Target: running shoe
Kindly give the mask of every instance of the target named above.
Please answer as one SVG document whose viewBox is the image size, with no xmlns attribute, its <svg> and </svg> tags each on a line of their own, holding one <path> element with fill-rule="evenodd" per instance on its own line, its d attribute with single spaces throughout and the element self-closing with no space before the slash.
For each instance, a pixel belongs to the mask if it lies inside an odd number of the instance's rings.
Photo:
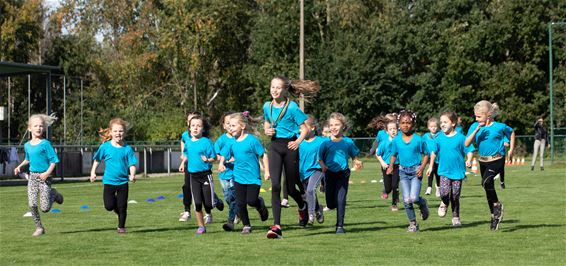
<svg viewBox="0 0 566 266">
<path fill-rule="evenodd" d="M 419 231 L 419 225 L 415 222 L 417 221 L 411 221 L 408 227 L 408 230 L 406 231 L 410 232 L 415 233 Z"/>
<path fill-rule="evenodd" d="M 381 194 L 381 199 L 385 200 L 388 199 L 388 194 L 384 192 Z"/>
<path fill-rule="evenodd" d="M 191 213 L 188 211 L 183 211 L 185 212 L 181 212 L 180 215 L 179 220 L 180 222 L 184 222 L 188 221 L 191 217 Z"/>
<path fill-rule="evenodd" d="M 233 221 L 234 224 L 239 224 L 241 220 L 237 214 L 234 219 L 234 223 Z"/>
<path fill-rule="evenodd" d="M 337 227 L 336 230 L 336 234 L 345 234 L 345 231 L 343 227 Z"/>
<path fill-rule="evenodd" d="M 63 204 L 64 200 L 64 199 L 63 195 L 56 190 L 57 189 L 52 189 L 52 193 L 54 193 L 54 201 L 59 204 Z"/>
<path fill-rule="evenodd" d="M 500 202 L 495 204 L 493 209 L 494 215 L 492 223 L 492 230 L 496 231 L 497 230 L 498 230 L 503 217 L 503 209 L 504 211 L 503 204 Z"/>
<path fill-rule="evenodd" d="M 213 220 L 212 214 L 205 214 L 204 219 L 205 224 L 212 224 Z"/>
<path fill-rule="evenodd" d="M 306 203 L 302 210 L 300 209 L 298 210 L 299 222 L 299 226 L 304 227 L 307 225 L 308 221 L 308 213 Z"/>
<path fill-rule="evenodd" d="M 278 239 L 283 237 L 282 235 L 282 231 L 280 227 L 277 225 L 273 225 L 268 231 L 266 236 L 270 239 Z"/>
<path fill-rule="evenodd" d="M 37 237 L 38 237 L 44 234 L 45 232 L 44 228 L 40 227 L 36 228 L 36 229 L 32 235 L 32 236 Z"/>
<path fill-rule="evenodd" d="M 288 199 L 283 199 L 281 202 L 281 207 L 287 208 L 291 207 L 290 206 Z"/>
<path fill-rule="evenodd" d="M 251 226 L 244 226 L 241 232 L 242 235 L 246 235 L 250 234 L 252 230 Z"/>
<path fill-rule="evenodd" d="M 320 205 L 320 210 L 315 213 L 316 215 L 317 222 L 320 224 L 324 223 L 324 215 L 323 211 L 320 211 L 321 208 L 322 210 L 322 205 Z"/>
<path fill-rule="evenodd" d="M 229 231 L 234 231 L 234 223 L 230 222 L 226 222 L 228 223 L 223 224 L 223 229 L 226 231 L 231 232 Z"/>
<path fill-rule="evenodd" d="M 445 217 L 447 210 L 447 206 L 442 202 L 441 202 L 439 207 L 438 210 L 438 216 L 441 217 Z"/>
<path fill-rule="evenodd" d="M 395 212 L 399 210 L 398 209 L 397 204 L 393 204 L 392 206 L 391 204 L 391 211 Z"/>
<path fill-rule="evenodd" d="M 124 228 L 117 228 L 117 233 L 121 235 L 127 234 L 126 233 L 126 229 Z"/>
<path fill-rule="evenodd" d="M 452 223 L 453 227 L 460 227 L 461 225 L 460 218 L 458 217 L 453 217 L 452 219 Z"/>
<path fill-rule="evenodd" d="M 430 195 L 432 191 L 432 187 L 428 186 L 430 187 L 427 187 L 425 194 L 426 195 Z"/>
<path fill-rule="evenodd" d="M 206 228 L 203 226 L 199 226 L 196 232 L 197 235 L 201 235 L 205 233 L 206 233 Z"/>
<path fill-rule="evenodd" d="M 323 210 L 325 212 L 331 211 L 333 209 L 327 208 L 329 207 L 324 207 Z"/>
<path fill-rule="evenodd" d="M 505 183 L 504 182 L 500 182 L 500 185 L 501 189 L 505 189 L 506 187 L 505 188 Z"/>
<path fill-rule="evenodd" d="M 424 202 L 420 207 L 420 209 L 421 217 L 423 221 L 428 219 L 429 215 L 429 211 L 426 199 L 422 198 L 423 202 Z"/>
<path fill-rule="evenodd" d="M 308 223 L 309 225 L 313 225 L 314 223 L 315 217 L 314 212 L 313 214 L 309 214 L 308 217 Z"/>
</svg>

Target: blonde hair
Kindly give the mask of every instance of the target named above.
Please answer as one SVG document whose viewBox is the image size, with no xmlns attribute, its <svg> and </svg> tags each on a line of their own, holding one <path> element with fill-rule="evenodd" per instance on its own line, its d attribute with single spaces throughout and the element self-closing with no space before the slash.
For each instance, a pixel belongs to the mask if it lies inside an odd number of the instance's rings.
<svg viewBox="0 0 566 266">
<path fill-rule="evenodd" d="M 318 81 L 306 80 L 291 80 L 288 78 L 284 76 L 277 76 L 272 79 L 273 80 L 277 79 L 282 81 L 284 89 L 285 89 L 295 95 L 297 95 L 301 93 L 308 94 L 316 94 L 320 89 L 320 85 Z"/>
<path fill-rule="evenodd" d="M 129 129 L 130 125 L 129 123 L 121 118 L 113 118 L 109 123 L 107 128 L 100 128 L 99 131 L 99 138 L 102 143 L 112 139 L 111 133 L 111 129 L 113 125 L 117 124 L 123 126 L 125 132 Z"/>
<path fill-rule="evenodd" d="M 250 113 L 247 111 L 243 111 L 245 112 L 239 112 L 230 114 L 229 117 L 231 119 L 237 119 L 241 125 L 245 126 L 245 131 L 254 135 L 259 135 L 257 128 L 259 121 L 261 121 L 261 117 L 257 118 L 251 117 Z"/>
<path fill-rule="evenodd" d="M 436 123 L 437 127 L 439 124 L 439 119 L 435 117 L 430 117 L 432 118 L 429 118 L 427 122 L 427 126 L 431 123 Z"/>
<path fill-rule="evenodd" d="M 474 111 L 478 112 L 485 111 L 491 118 L 495 118 L 496 117 L 500 114 L 500 110 L 498 104 L 496 103 L 490 103 L 490 102 L 486 100 L 482 100 L 475 104 L 474 109 Z"/>
<path fill-rule="evenodd" d="M 330 114 L 328 121 L 329 121 L 332 119 L 339 120 L 343 125 L 343 129 L 344 131 L 348 129 L 348 119 L 342 114 L 338 112 L 334 112 Z"/>
<path fill-rule="evenodd" d="M 52 115 L 39 114 L 35 114 L 31 115 L 28 121 L 28 128 L 31 124 L 31 121 L 37 119 L 41 120 L 44 127 L 45 128 L 52 125 L 58 118 L 55 115 L 55 113 L 50 114 Z"/>
</svg>

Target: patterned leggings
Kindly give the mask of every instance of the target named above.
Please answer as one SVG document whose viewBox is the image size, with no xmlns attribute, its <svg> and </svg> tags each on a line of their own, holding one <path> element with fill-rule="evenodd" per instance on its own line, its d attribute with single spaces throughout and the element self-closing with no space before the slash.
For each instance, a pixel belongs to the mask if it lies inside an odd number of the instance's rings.
<svg viewBox="0 0 566 266">
<path fill-rule="evenodd" d="M 41 212 L 49 212 L 51 208 L 55 198 L 56 193 L 55 189 L 51 189 L 52 178 L 50 177 L 44 181 L 40 179 L 40 173 L 31 172 L 29 177 L 28 186 L 28 205 L 32 214 L 33 221 L 34 221 L 37 228 L 43 228 L 40 218 L 38 207 L 38 198 L 39 196 L 40 207 Z"/>
<path fill-rule="evenodd" d="M 452 212 L 452 217 L 459 217 L 460 203 L 460 197 L 462 184 L 462 180 L 452 180 L 444 176 L 440 176 L 440 193 L 442 202 L 447 206 L 451 204 Z"/>
</svg>

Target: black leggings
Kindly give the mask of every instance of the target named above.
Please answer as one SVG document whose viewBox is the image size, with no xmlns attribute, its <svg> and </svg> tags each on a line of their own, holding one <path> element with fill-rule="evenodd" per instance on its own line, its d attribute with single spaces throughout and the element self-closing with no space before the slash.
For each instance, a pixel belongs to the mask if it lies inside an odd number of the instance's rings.
<svg viewBox="0 0 566 266">
<path fill-rule="evenodd" d="M 325 175 L 326 185 L 326 202 L 329 209 L 337 209 L 337 218 L 336 227 L 343 227 L 345 214 L 346 200 L 348 189 L 350 173 L 349 169 L 337 172 L 326 171 Z"/>
<path fill-rule="evenodd" d="M 440 177 L 438 174 L 438 163 L 435 162 L 432 169 L 431 173 L 428 177 L 428 187 L 432 187 L 433 178 L 436 177 L 436 187 L 439 187 L 440 185 Z"/>
<path fill-rule="evenodd" d="M 241 184 L 237 182 L 234 182 L 236 196 L 236 200 L 238 207 L 239 212 L 239 216 L 244 226 L 249 226 L 250 224 L 249 216 L 246 204 L 255 208 L 259 211 L 263 206 L 261 206 L 259 198 L 260 186 L 252 184 Z"/>
<path fill-rule="evenodd" d="M 303 188 L 299 177 L 298 158 L 299 160 L 298 150 L 290 150 L 287 146 L 290 140 L 291 139 L 274 139 L 270 144 L 270 152 L 268 153 L 269 163 L 269 168 L 272 186 L 272 207 L 274 220 L 274 224 L 280 225 L 281 207 L 281 200 L 280 196 L 281 190 L 281 180 L 283 168 L 285 172 L 285 180 L 284 184 L 288 190 L 288 194 L 297 202 L 299 209 L 304 209 L 304 202 L 300 191 L 298 187 Z"/>
<path fill-rule="evenodd" d="M 109 211 L 114 211 L 118 216 L 118 228 L 125 228 L 125 224 L 127 215 L 127 205 L 129 188 L 128 183 L 121 185 L 114 185 L 104 184 L 103 193 L 104 208 Z"/>
<path fill-rule="evenodd" d="M 190 173 L 191 179 L 191 190 L 195 207 L 195 212 L 202 212 L 203 203 L 207 213 L 209 213 L 213 207 L 214 199 L 213 197 L 214 193 L 214 185 L 212 176 L 212 172 L 210 170 L 208 171 L 198 172 L 194 173 Z"/>
<path fill-rule="evenodd" d="M 493 214 L 493 204 L 499 202 L 495 188 L 494 183 L 494 178 L 496 175 L 501 173 L 504 168 L 505 164 L 505 158 L 503 157 L 497 160 L 489 162 L 479 162 L 482 179 L 482 185 L 486 193 L 487 200 L 489 207 L 491 213 Z"/>
<path fill-rule="evenodd" d="M 384 193 L 388 194 L 392 192 L 392 205 L 394 205 L 398 203 L 399 199 L 399 165 L 395 164 L 394 165 L 392 174 L 388 175 L 386 174 L 387 170 L 388 169 L 382 169 L 383 180 L 384 188 Z"/>
</svg>

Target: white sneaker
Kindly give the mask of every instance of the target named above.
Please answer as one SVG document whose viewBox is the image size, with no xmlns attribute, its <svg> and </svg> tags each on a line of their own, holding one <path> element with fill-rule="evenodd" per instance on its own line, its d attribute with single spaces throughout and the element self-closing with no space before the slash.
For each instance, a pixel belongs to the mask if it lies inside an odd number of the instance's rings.
<svg viewBox="0 0 566 266">
<path fill-rule="evenodd" d="M 430 195 L 432 190 L 432 187 L 427 187 L 425 194 L 426 195 Z"/>
<path fill-rule="evenodd" d="M 290 207 L 289 201 L 287 199 L 283 199 L 281 202 L 281 207 L 288 208 Z"/>
<path fill-rule="evenodd" d="M 44 234 L 45 232 L 45 230 L 41 227 L 37 228 L 36 229 L 32 235 L 32 236 L 37 237 L 38 237 Z"/>
<path fill-rule="evenodd" d="M 181 212 L 180 215 L 179 221 L 181 222 L 185 222 L 189 220 L 191 217 L 191 216 L 190 212 L 186 211 L 185 212 Z"/>
<path fill-rule="evenodd" d="M 236 215 L 233 222 L 234 224 L 238 224 L 242 221 L 241 220 L 238 215 Z"/>
<path fill-rule="evenodd" d="M 308 217 L 308 224 L 312 225 L 313 223 L 314 225 L 315 215 L 313 214 L 309 214 Z"/>
<path fill-rule="evenodd" d="M 205 214 L 204 219 L 205 224 L 210 224 L 214 221 L 213 220 L 212 214 Z"/>
<path fill-rule="evenodd" d="M 440 189 L 437 185 L 436 190 L 435 196 L 438 198 L 440 198 L 441 194 L 440 196 Z"/>
<path fill-rule="evenodd" d="M 497 174 L 493 179 L 495 180 L 500 178 L 500 174 Z"/>
<path fill-rule="evenodd" d="M 452 218 L 452 225 L 455 227 L 460 227 L 461 225 L 460 219 L 459 217 L 456 217 Z"/>
<path fill-rule="evenodd" d="M 382 177 L 379 182 L 379 183 L 383 183 L 384 182 Z"/>
<path fill-rule="evenodd" d="M 327 207 L 324 207 L 323 210 L 325 212 L 331 211 L 331 209 Z"/>
<path fill-rule="evenodd" d="M 447 207 L 442 201 L 438 209 L 438 216 L 441 217 L 445 217 L 447 211 Z"/>
</svg>

